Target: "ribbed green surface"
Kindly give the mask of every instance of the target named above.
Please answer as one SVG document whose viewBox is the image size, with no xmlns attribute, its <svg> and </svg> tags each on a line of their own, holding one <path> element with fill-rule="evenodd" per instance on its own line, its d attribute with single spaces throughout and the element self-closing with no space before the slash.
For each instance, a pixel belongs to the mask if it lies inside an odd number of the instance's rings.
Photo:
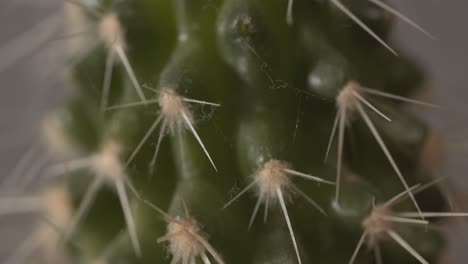
<svg viewBox="0 0 468 264">
<path fill-rule="evenodd" d="M 335 181 L 336 146 L 332 148 L 329 162 L 323 162 L 336 111 L 335 97 L 349 80 L 356 80 L 364 86 L 408 97 L 418 89 L 423 77 L 420 68 L 402 53 L 397 57 L 384 48 L 327 1 L 294 1 L 294 24 L 290 26 L 285 23 L 287 0 L 162 0 L 123 1 L 103 4 L 100 12 L 116 12 L 124 30 L 128 56 L 140 83 L 145 83 L 157 90 L 171 88 L 184 97 L 222 104 L 220 108 L 191 104 L 197 131 L 218 169 L 217 173 L 188 129 L 177 129 L 168 132 L 163 140 L 155 168 L 150 166 L 159 130 L 154 133 L 128 166 L 126 172 L 141 196 L 164 210 L 173 217 L 185 215 L 183 204 L 187 205 L 191 215 L 201 224 L 209 242 L 228 263 L 283 264 L 297 261 L 283 214 L 278 203 L 271 204 L 267 223 L 263 223 L 262 209 L 249 232 L 247 226 L 257 198 L 254 188 L 223 211 L 222 206 L 252 181 L 252 175 L 270 159 L 287 161 L 295 170 Z M 372 209 L 372 201 L 384 201 L 405 190 L 361 118 L 354 118 L 345 139 L 344 165 L 360 178 L 342 181 L 341 208 L 333 206 L 335 187 L 294 178 L 294 183 L 324 208 L 328 215 L 324 216 L 298 195 L 287 204 L 303 263 L 348 263 L 362 232 L 361 222 Z M 65 126 L 75 144 L 90 155 L 97 152 L 104 143 L 112 140 L 122 147 L 121 159 L 124 164 L 157 117 L 158 105 L 154 104 L 103 112 L 99 110 L 107 47 L 100 45 L 81 60 L 75 67 L 74 76 L 79 94 L 66 107 L 62 114 Z M 420 183 L 426 175 L 418 175 L 418 160 L 429 131 L 426 125 L 393 101 L 375 100 L 377 107 L 392 119 L 390 123 L 368 111 L 409 184 Z M 73 239 L 81 247 L 74 251 L 77 258 L 85 262 L 96 257 L 125 226 L 120 204 L 111 186 L 101 191 Z M 167 225 L 162 216 L 140 201 L 129 191 L 143 256 L 139 258 L 134 255 L 130 242 L 125 239 L 111 254 L 109 263 L 171 263 L 165 245 L 155 241 L 165 234 Z M 442 247 L 441 238 L 432 230 L 418 226 L 398 225 L 397 231 L 423 256 L 433 264 Z M 342 0 L 351 9 L 382 37 L 386 37 L 391 27 L 391 16 L 366 0 Z M 140 100 L 120 63 L 115 63 L 109 105 L 116 105 Z M 410 255 L 387 238 L 381 245 L 385 263 L 417 263 Z M 92 172 L 80 173 L 68 184 L 78 206 Z M 419 204 L 427 211 L 441 210 L 440 194 L 430 188 L 419 196 Z M 374 263 L 373 252 L 363 249 L 355 263 Z M 158 94 L 145 88 L 147 99 L 158 99 Z M 409 199 L 398 208 L 415 211 Z"/>
</svg>

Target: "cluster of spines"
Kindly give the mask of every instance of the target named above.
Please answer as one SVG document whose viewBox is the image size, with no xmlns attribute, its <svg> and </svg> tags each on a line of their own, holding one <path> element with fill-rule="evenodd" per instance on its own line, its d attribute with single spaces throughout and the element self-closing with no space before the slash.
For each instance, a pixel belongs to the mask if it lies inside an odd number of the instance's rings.
<svg viewBox="0 0 468 264">
<path fill-rule="evenodd" d="M 115 114 L 105 111 L 112 117 L 104 121 L 108 127 L 101 137 L 103 142 L 89 157 L 54 166 L 46 172 L 52 175 L 69 173 L 82 168 L 90 168 L 95 177 L 70 225 L 63 228 L 63 235 L 67 241 L 89 207 L 100 186 L 106 182 L 115 186 L 121 203 L 131 242 L 136 254 L 140 255 L 140 245 L 127 192 L 131 191 L 138 198 L 144 197 L 126 175 L 133 160 L 157 126 L 161 125 L 149 167 L 154 173 L 163 137 L 169 132 L 174 139 L 173 150 L 177 174 L 181 175 L 174 192 L 179 201 L 168 210 L 180 213 L 172 217 L 146 200 L 145 202 L 156 208 L 168 222 L 168 233 L 160 241 L 170 241 L 169 251 L 173 256 L 173 263 L 193 263 L 198 256 L 205 263 L 210 263 L 209 254 L 217 263 L 223 263 L 221 256 L 208 242 L 197 221 L 190 216 L 184 202 L 186 198 L 190 209 L 192 193 L 186 189 L 193 189 L 195 185 L 215 187 L 218 194 L 227 187 L 228 181 L 211 179 L 204 174 L 207 170 L 198 157 L 201 150 L 216 172 L 216 155 L 213 159 L 194 126 L 195 120 L 188 103 L 212 106 L 221 106 L 215 103 L 183 96 L 184 90 L 184 68 L 188 63 L 197 68 L 201 61 L 215 62 L 222 58 L 204 59 L 200 57 L 211 55 L 204 45 L 214 41 L 214 32 L 206 34 L 203 29 L 215 21 L 202 18 L 203 5 L 198 1 L 177 1 L 178 43 L 169 64 L 165 67 L 159 77 L 156 99 L 148 99 L 127 56 L 125 32 L 119 17 L 114 13 L 101 13 L 72 0 L 66 3 L 83 8 L 98 19 L 98 32 L 107 52 L 99 104 L 96 108 L 103 112 L 108 108 L 125 108 L 137 105 L 149 107 L 151 103 L 158 103 L 160 112 L 151 126 L 131 152 L 127 149 L 132 145 L 121 141 L 120 137 L 133 142 L 140 136 L 132 133 L 125 135 L 125 119 L 130 119 L 130 123 L 148 118 L 134 117 L 142 112 L 122 111 Z M 271 88 L 291 88 L 282 78 L 290 76 L 290 59 L 284 66 L 282 59 L 271 59 L 275 54 L 267 52 L 263 42 L 269 40 L 271 45 L 280 50 L 293 47 L 293 39 L 286 40 L 292 33 L 288 25 L 293 25 L 293 1 L 288 2 L 286 22 L 273 20 L 279 16 L 268 16 L 264 1 L 231 1 L 224 2 L 220 12 L 217 31 L 223 58 L 240 77 L 228 76 L 233 80 L 240 78 L 247 89 L 241 91 L 249 106 L 242 110 L 237 142 L 240 146 L 239 155 L 243 174 L 254 174 L 252 182 L 241 193 L 256 186 L 258 198 L 249 226 L 251 225 L 261 203 L 265 204 L 265 221 L 270 203 L 277 201 L 285 218 L 297 261 L 301 263 L 300 251 L 286 207 L 288 193 L 298 194 L 314 205 L 322 214 L 326 211 L 294 185 L 290 179 L 291 175 L 326 183 L 330 182 L 293 169 L 286 161 L 279 160 L 283 154 L 282 143 L 263 138 L 267 134 L 276 139 L 283 137 L 291 127 L 287 127 L 296 99 L 282 89 L 275 94 Z M 309 75 L 309 85 L 311 90 L 322 96 L 329 96 L 331 91 L 336 100 L 337 113 L 330 139 L 338 131 L 337 185 L 334 203 L 338 211 L 345 210 L 340 202 L 340 186 L 344 173 L 342 163 L 345 126 L 354 121 L 353 111 L 362 118 L 406 190 L 404 194 L 412 199 L 417 212 L 404 215 L 404 219 L 393 216 L 387 208 L 376 206 L 363 222 L 365 232 L 358 244 L 359 249 L 367 235 L 372 234 L 373 241 L 384 231 L 423 264 L 427 262 L 380 219 L 428 224 L 424 216 L 465 215 L 461 214 L 427 213 L 422 211 L 413 195 L 413 188 L 410 188 L 370 117 L 362 106 L 368 107 L 389 122 L 388 117 L 364 97 L 364 93 L 415 103 L 421 103 L 400 96 L 363 87 L 354 80 L 349 72 L 345 72 L 341 85 L 332 82 L 333 90 L 324 86 L 331 84 L 319 78 L 328 78 L 318 62 Z M 108 106 L 111 93 L 115 55 L 120 59 L 126 77 L 137 92 L 127 90 L 123 97 L 138 100 L 126 105 Z M 339 52 L 331 48 L 323 41 L 320 36 L 315 40 L 314 47 L 331 54 L 324 61 L 330 69 L 346 71 L 349 64 Z M 394 50 L 338 0 L 329 2 L 342 11 L 380 43 L 393 52 Z M 196 86 L 210 85 L 209 72 L 200 74 L 201 69 L 189 69 Z M 419 26 L 381 1 L 373 0 L 371 2 L 422 30 Z M 203 95 L 214 94 L 213 98 L 225 98 L 234 93 L 224 94 L 204 86 L 201 91 L 194 91 Z M 282 4 L 274 3 L 269 11 L 273 13 L 284 9 Z M 271 119 L 268 115 L 276 106 L 279 117 Z M 196 205 L 212 209 L 217 203 Z M 199 148 L 194 148 L 191 140 L 195 140 Z M 307 19 L 301 18 L 298 23 L 307 23 Z M 187 138 L 186 131 L 190 132 L 194 138 Z M 353 263 L 358 251 L 350 258 Z M 423 219 L 415 220 L 408 219 L 417 216 Z M 332 144 L 330 140 L 327 155 Z M 125 162 L 121 157 L 129 157 Z M 226 68 L 219 71 L 225 74 Z M 278 126 L 282 128 L 272 132 Z M 332 68 L 342 63 L 340 67 Z"/>
</svg>

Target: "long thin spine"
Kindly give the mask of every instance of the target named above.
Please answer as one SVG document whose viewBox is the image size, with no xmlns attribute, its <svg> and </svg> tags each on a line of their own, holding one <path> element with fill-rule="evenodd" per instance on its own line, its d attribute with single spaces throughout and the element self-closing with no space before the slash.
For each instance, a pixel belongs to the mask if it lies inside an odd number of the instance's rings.
<svg viewBox="0 0 468 264">
<path fill-rule="evenodd" d="M 393 158 L 385 144 L 383 140 L 380 136 L 377 130 L 367 114 L 364 110 L 360 104 L 356 104 L 357 109 L 363 118 L 367 125 L 371 131 L 374 137 L 380 146 L 385 155 L 396 173 L 400 179 L 406 190 L 409 190 L 408 194 L 412 200 L 414 205 L 418 211 L 419 212 L 421 213 L 421 217 L 424 219 L 422 212 L 414 196 L 410 190 L 410 188 L 407 183 L 399 169 L 399 168 Z"/>
</svg>

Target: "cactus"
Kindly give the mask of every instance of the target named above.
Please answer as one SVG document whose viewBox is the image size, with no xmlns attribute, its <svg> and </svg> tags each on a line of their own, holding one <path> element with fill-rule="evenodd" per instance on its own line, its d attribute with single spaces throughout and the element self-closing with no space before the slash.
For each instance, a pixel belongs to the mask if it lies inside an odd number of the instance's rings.
<svg viewBox="0 0 468 264">
<path fill-rule="evenodd" d="M 420 67 L 387 40 L 395 16 L 429 35 L 427 31 L 380 0 L 295 0 L 195 0 L 83 1 L 69 0 L 63 4 L 79 23 L 72 23 L 72 27 L 90 26 L 94 44 L 81 46 L 70 71 L 77 93 L 65 106 L 46 118 L 44 135 L 55 156 L 63 160 L 46 171 L 49 176 L 67 175 L 60 187 L 70 196 L 68 204 L 63 192 L 51 197 L 66 203 L 62 213 L 45 213 L 55 225 L 58 238 L 49 243 L 65 246 L 66 254 L 78 263 L 381 263 L 436 263 L 443 254 L 444 242 L 440 234 L 427 226 L 433 218 L 466 215 L 444 212 L 445 200 L 424 164 L 433 139 L 430 129 L 424 122 L 402 107 L 407 103 L 431 105 L 408 98 L 420 90 L 424 75 Z M 56 263 L 57 248 L 49 245 L 47 262 Z"/>
</svg>

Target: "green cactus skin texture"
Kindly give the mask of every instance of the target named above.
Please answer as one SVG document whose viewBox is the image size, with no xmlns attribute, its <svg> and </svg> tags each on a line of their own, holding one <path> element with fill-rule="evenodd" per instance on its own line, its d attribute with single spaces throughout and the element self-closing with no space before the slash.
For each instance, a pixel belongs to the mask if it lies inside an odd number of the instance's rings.
<svg viewBox="0 0 468 264">
<path fill-rule="evenodd" d="M 416 212 L 415 203 L 424 212 L 442 212 L 446 203 L 436 187 L 419 189 L 432 178 L 422 166 L 421 157 L 431 133 L 426 124 L 403 108 L 404 102 L 381 96 L 377 93 L 408 97 L 419 91 L 424 77 L 421 68 L 392 43 L 387 43 L 399 53 L 397 57 L 329 1 L 325 0 L 202 0 L 111 0 L 105 1 L 65 1 L 95 27 L 97 45 L 84 54 L 73 66 L 73 78 L 78 94 L 55 114 L 70 145 L 82 157 L 93 157 L 90 167 L 72 172 L 67 179 L 67 187 L 77 214 L 91 185 L 100 179 L 105 182 L 96 193 L 67 239 L 69 253 L 76 263 L 97 263 L 156 264 L 169 263 L 293 264 L 379 263 L 379 257 L 386 263 L 434 263 L 443 255 L 444 243 L 442 236 L 417 215 L 403 217 L 398 212 Z M 324 160 L 336 113 L 341 113 L 340 96 L 351 83 L 367 89 L 366 100 L 392 121 L 388 121 L 370 108 L 364 108 L 368 118 L 375 126 L 408 186 L 416 186 L 407 192 L 364 118 L 357 109 L 366 105 L 361 100 L 358 107 L 349 107 L 346 120 L 337 120 L 347 126 L 345 135 L 331 144 L 328 159 Z M 387 42 L 394 15 L 367 0 L 341 0 L 347 7 L 381 38 Z M 405 199 L 387 206 L 386 202 L 402 192 Z M 292 22 L 286 19 L 288 4 L 292 4 Z M 114 62 L 109 64 L 109 54 L 114 54 Z"/>
</svg>

